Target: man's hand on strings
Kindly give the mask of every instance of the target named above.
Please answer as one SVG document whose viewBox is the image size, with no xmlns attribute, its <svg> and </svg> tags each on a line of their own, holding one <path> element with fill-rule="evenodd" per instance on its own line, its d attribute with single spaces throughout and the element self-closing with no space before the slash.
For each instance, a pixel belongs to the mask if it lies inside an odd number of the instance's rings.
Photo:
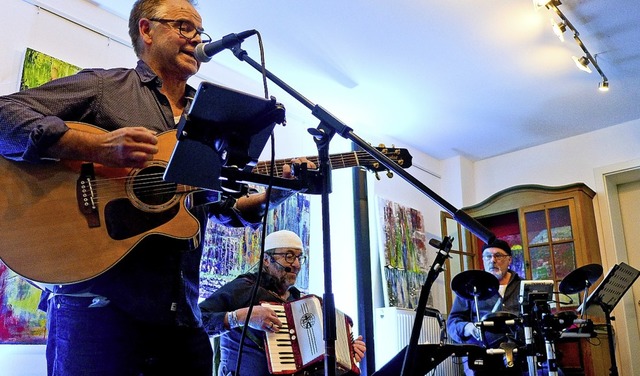
<svg viewBox="0 0 640 376">
<path fill-rule="evenodd" d="M 290 164 L 283 165 L 283 178 L 294 178 L 295 176 L 294 171 L 303 163 L 307 163 L 307 169 L 316 169 L 316 165 L 311 161 L 304 157 L 296 158 L 291 159 Z"/>
</svg>

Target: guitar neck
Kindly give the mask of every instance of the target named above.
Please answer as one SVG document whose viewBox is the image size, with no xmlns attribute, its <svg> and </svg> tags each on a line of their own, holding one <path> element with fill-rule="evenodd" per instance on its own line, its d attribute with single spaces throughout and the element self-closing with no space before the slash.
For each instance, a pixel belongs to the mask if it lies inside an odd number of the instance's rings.
<svg viewBox="0 0 640 376">
<path fill-rule="evenodd" d="M 330 154 L 330 162 L 333 169 L 336 169 L 361 166 L 360 160 L 363 156 L 367 156 L 366 152 L 358 151 L 335 154 Z M 254 173 L 265 175 L 270 175 L 271 163 L 267 161 L 261 161 L 256 164 L 252 171 Z M 290 159 L 280 159 L 274 161 L 275 170 L 274 172 L 274 176 L 281 176 L 283 171 L 283 166 L 286 164 L 290 164 Z M 317 165 L 319 164 L 317 156 L 311 156 L 305 158 Z"/>
</svg>

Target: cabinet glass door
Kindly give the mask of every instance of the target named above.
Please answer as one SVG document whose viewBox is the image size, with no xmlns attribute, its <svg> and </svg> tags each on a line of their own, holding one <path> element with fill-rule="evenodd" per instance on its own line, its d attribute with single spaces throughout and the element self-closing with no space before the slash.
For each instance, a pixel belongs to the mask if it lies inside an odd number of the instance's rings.
<svg viewBox="0 0 640 376">
<path fill-rule="evenodd" d="M 576 268 L 576 255 L 574 233 L 572 225 L 573 210 L 572 203 L 567 201 L 523 208 L 524 224 L 530 269 L 532 279 L 537 280 L 547 279 L 554 280 L 557 286 L 561 280 Z M 561 295 L 559 299 L 566 304 L 573 301 L 576 306 L 579 302 L 577 296 L 567 297 Z"/>
</svg>

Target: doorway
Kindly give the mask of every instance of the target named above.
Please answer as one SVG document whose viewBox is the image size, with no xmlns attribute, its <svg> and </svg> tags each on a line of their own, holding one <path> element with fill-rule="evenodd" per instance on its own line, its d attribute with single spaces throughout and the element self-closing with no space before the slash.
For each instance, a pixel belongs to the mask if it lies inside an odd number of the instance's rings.
<svg viewBox="0 0 640 376">
<path fill-rule="evenodd" d="M 600 222 L 598 228 L 601 233 L 601 249 L 605 274 L 615 264 L 624 262 L 640 270 L 640 160 L 636 160 L 625 163 L 606 167 L 596 170 L 596 189 L 600 213 Z M 621 375 L 633 375 L 632 370 L 640 368 L 640 360 L 631 349 L 640 348 L 640 283 L 636 281 L 613 311 L 617 321 L 614 321 L 615 334 L 616 362 Z"/>
</svg>

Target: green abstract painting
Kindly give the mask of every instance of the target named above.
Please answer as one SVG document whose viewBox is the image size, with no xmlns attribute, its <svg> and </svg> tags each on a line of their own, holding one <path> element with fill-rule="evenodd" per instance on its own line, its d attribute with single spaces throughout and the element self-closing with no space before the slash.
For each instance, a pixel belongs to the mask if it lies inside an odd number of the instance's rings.
<svg viewBox="0 0 640 376">
<path fill-rule="evenodd" d="M 81 68 L 35 50 L 27 48 L 25 56 L 21 80 L 20 90 L 36 87 L 54 79 L 72 75 L 78 72 Z"/>
</svg>

